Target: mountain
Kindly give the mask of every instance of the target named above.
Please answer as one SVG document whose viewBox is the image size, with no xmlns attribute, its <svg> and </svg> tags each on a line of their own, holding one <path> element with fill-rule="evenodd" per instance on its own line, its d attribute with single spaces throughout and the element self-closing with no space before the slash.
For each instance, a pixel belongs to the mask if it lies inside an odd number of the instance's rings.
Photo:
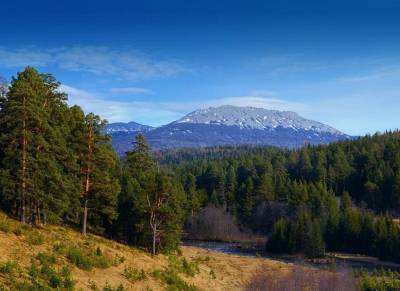
<svg viewBox="0 0 400 291">
<path fill-rule="evenodd" d="M 135 137 L 139 133 L 146 133 L 154 129 L 153 127 L 147 125 L 143 125 L 135 122 L 131 122 L 125 123 L 120 122 L 118 123 L 112 123 L 108 124 L 105 130 L 108 135 L 109 133 L 112 137 L 112 142 L 115 149 L 119 155 L 124 155 L 126 151 L 132 147 L 132 143 Z"/>
<path fill-rule="evenodd" d="M 143 125 L 135 122 L 130 122 L 126 123 L 121 122 L 117 123 L 114 123 L 108 124 L 106 128 L 106 133 L 111 134 L 115 132 L 146 132 L 153 129 L 153 127 L 147 125 Z"/>
<path fill-rule="evenodd" d="M 205 124 L 214 125 L 235 126 L 244 129 L 261 129 L 261 130 L 277 128 L 278 127 L 288 128 L 296 130 L 305 130 L 319 132 L 325 132 L 333 134 L 342 134 L 341 132 L 331 127 L 318 122 L 306 119 L 300 116 L 296 112 L 285 111 L 269 110 L 261 108 L 249 107 L 240 107 L 228 105 L 217 107 L 209 107 L 211 108 L 197 110 L 176 121 L 172 124 Z"/>
<path fill-rule="evenodd" d="M 328 125 L 304 118 L 294 112 L 286 111 L 269 110 L 261 108 L 247 107 L 239 107 L 227 105 L 197 110 L 188 114 L 182 118 L 169 124 L 156 128 L 147 128 L 147 130 L 139 130 L 130 135 L 129 143 L 121 141 L 121 131 L 114 131 L 110 133 L 118 138 L 113 142 L 120 154 L 127 150 L 126 146 L 130 146 L 133 136 L 139 132 L 143 132 L 154 149 L 163 149 L 187 147 L 205 147 L 219 145 L 239 145 L 243 144 L 260 145 L 269 145 L 288 148 L 300 147 L 306 143 L 313 144 L 324 144 L 343 139 L 349 138 L 349 136 Z"/>
</svg>

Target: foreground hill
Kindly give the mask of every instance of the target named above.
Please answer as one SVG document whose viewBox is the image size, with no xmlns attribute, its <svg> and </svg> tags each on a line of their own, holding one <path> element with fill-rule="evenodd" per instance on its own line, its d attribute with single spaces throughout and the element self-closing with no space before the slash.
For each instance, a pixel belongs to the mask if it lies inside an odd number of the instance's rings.
<svg viewBox="0 0 400 291">
<path fill-rule="evenodd" d="M 290 268 L 290 265 L 261 258 L 253 258 L 214 253 L 195 247 L 182 247 L 182 256 L 167 256 L 161 255 L 153 257 L 144 251 L 93 235 L 88 235 L 84 237 L 79 233 L 68 228 L 57 226 L 48 226 L 38 229 L 27 227 L 0 214 L 0 291 L 2 286 L 14 290 L 31 290 L 39 285 L 57 287 L 61 290 L 193 290 L 243 290 L 257 270 L 261 268 L 271 271 L 278 276 Z M 102 289 L 107 286 L 113 289 Z M 52 290 L 43 288 L 39 290 Z"/>
<path fill-rule="evenodd" d="M 145 134 L 149 142 L 154 149 L 190 148 L 206 147 L 220 145 L 269 145 L 287 148 L 295 148 L 306 144 L 323 144 L 348 138 L 348 136 L 332 127 L 312 120 L 305 119 L 294 112 L 270 110 L 251 107 L 239 107 L 226 105 L 197 110 L 172 123 L 156 128 L 149 128 L 144 126 L 142 131 L 136 129 L 131 131 L 129 124 L 110 124 L 107 130 L 113 137 L 113 143 L 118 153 L 122 154 L 130 149 L 133 137 L 140 132 Z"/>
</svg>

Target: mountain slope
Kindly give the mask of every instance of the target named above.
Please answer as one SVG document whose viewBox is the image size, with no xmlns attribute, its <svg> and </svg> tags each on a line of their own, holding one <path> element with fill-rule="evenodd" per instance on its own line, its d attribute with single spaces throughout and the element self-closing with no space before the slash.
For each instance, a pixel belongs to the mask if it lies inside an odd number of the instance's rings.
<svg viewBox="0 0 400 291">
<path fill-rule="evenodd" d="M 139 133 L 145 133 L 150 131 L 154 129 L 153 127 L 133 122 L 124 123 L 120 122 L 121 123 L 114 123 L 108 124 L 105 130 L 108 135 L 109 133 L 112 137 L 112 141 L 114 148 L 119 155 L 124 155 L 126 151 L 132 148 L 132 143 L 135 137 Z"/>
<path fill-rule="evenodd" d="M 153 149 L 164 149 L 188 147 L 204 147 L 220 145 L 240 145 L 244 144 L 255 145 L 269 145 L 288 148 L 300 147 L 306 143 L 313 144 L 325 144 L 350 137 L 332 127 L 316 121 L 306 119 L 294 112 L 270 110 L 251 107 L 239 107 L 227 105 L 197 110 L 172 123 L 157 128 L 133 132 L 128 134 L 123 131 L 112 131 L 114 146 L 121 155 L 130 148 L 134 135 L 142 131 L 146 136 Z"/>
</svg>

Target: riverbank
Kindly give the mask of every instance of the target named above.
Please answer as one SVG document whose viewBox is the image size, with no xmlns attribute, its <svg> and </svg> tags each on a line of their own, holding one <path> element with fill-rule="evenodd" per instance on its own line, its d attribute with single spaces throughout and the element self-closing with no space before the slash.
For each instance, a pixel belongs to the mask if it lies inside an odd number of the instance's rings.
<svg viewBox="0 0 400 291">
<path fill-rule="evenodd" d="M 382 269 L 396 271 L 400 271 L 400 264 L 380 260 L 374 257 L 353 254 L 339 253 L 327 253 L 326 258 L 316 259 L 308 259 L 301 255 L 278 254 L 266 253 L 264 251 L 264 245 L 256 243 L 251 243 L 211 241 L 190 240 L 184 241 L 184 245 L 191 247 L 198 247 L 214 253 L 221 253 L 239 256 L 258 258 L 262 257 L 268 259 L 285 263 L 289 263 L 296 264 L 308 267 L 323 269 L 331 268 L 334 264 L 336 268 L 343 269 L 363 270 L 370 271 L 377 269 Z"/>
</svg>

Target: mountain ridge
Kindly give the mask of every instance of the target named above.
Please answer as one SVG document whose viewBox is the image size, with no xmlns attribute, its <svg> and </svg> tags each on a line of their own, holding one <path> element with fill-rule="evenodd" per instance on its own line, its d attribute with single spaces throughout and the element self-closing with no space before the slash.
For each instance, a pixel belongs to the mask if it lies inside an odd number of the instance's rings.
<svg viewBox="0 0 400 291">
<path fill-rule="evenodd" d="M 286 148 L 293 148 L 308 144 L 319 145 L 351 137 L 330 126 L 317 121 L 307 119 L 292 111 L 282 111 L 251 107 L 241 107 L 228 105 L 195 110 L 175 121 L 159 127 L 152 127 L 136 123 L 137 122 L 110 124 L 106 131 L 113 136 L 113 144 L 117 151 L 121 155 L 131 148 L 134 137 L 139 133 L 144 133 L 153 149 L 165 149 L 195 147 L 204 147 L 220 145 L 268 145 Z"/>
</svg>

